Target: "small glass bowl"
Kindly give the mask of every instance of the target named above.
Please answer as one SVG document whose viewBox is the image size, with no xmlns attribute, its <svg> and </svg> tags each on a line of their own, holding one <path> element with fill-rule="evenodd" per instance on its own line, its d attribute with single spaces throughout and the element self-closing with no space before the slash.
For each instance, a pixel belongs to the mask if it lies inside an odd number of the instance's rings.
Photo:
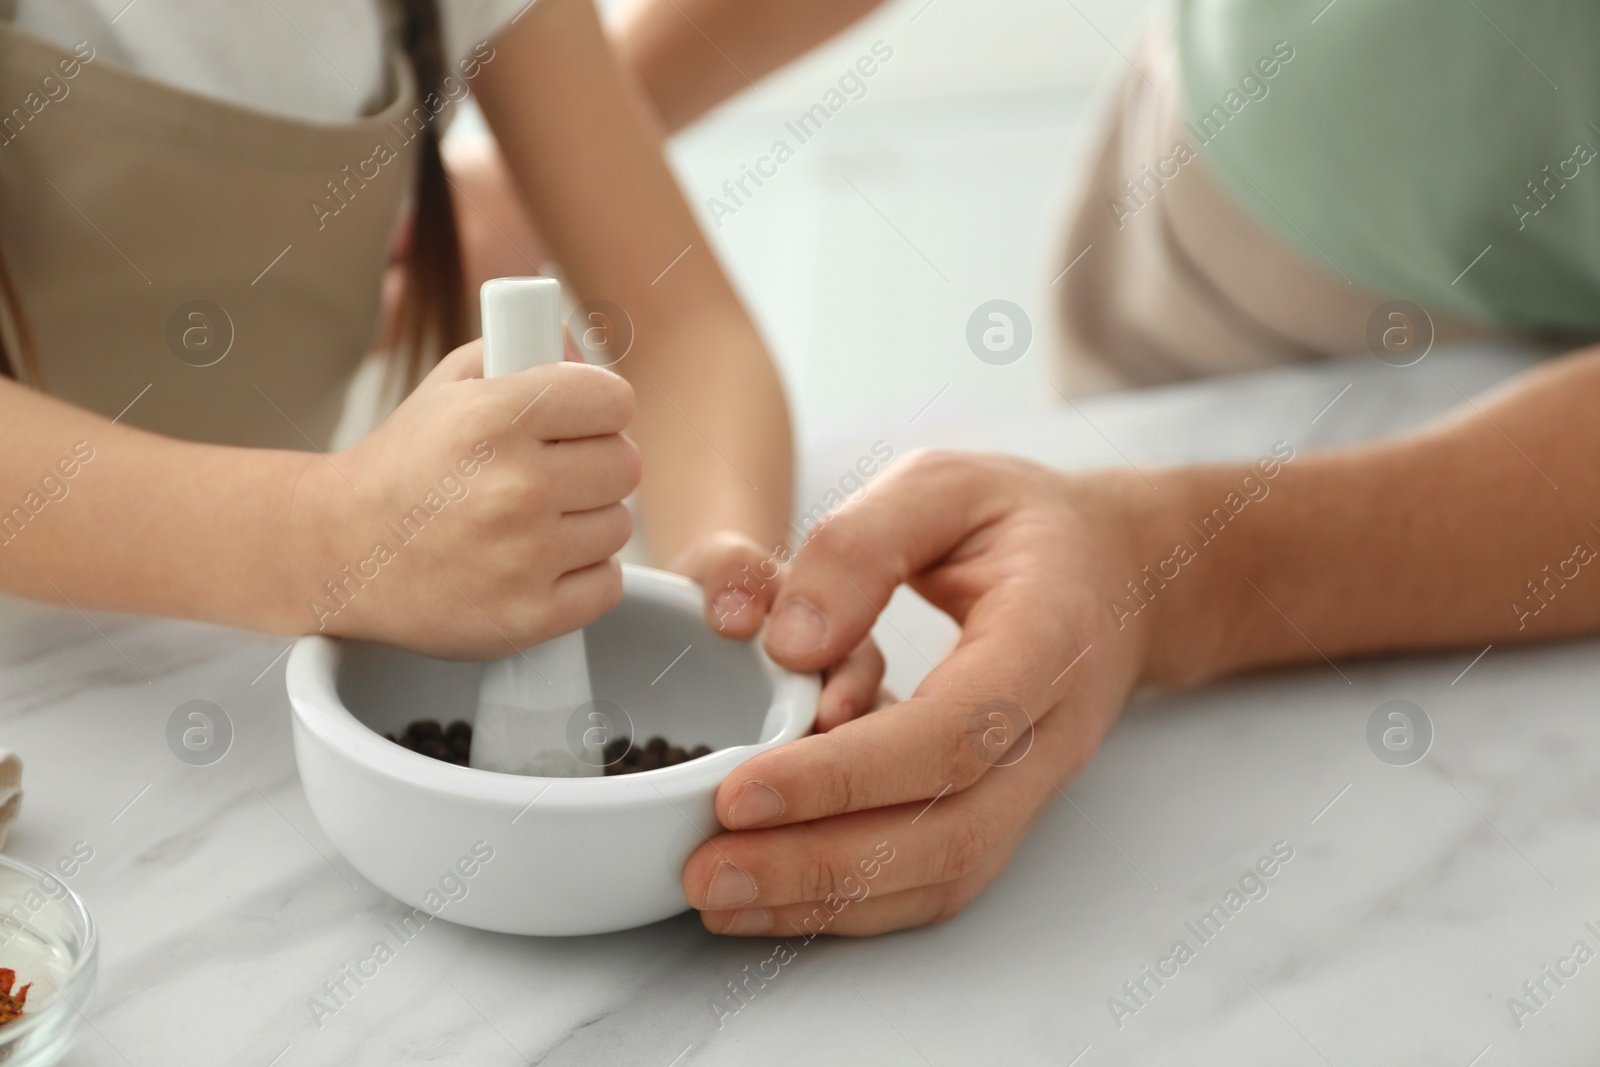
<svg viewBox="0 0 1600 1067">
<path fill-rule="evenodd" d="M 34 865 L 0 855 L 0 966 L 15 970 L 17 987 L 32 982 L 23 1016 L 0 1026 L 0 1065 L 7 1067 L 41 1067 L 58 1062 L 85 1023 L 97 975 L 98 934 L 95 925 L 81 898 L 58 877 Z"/>
</svg>

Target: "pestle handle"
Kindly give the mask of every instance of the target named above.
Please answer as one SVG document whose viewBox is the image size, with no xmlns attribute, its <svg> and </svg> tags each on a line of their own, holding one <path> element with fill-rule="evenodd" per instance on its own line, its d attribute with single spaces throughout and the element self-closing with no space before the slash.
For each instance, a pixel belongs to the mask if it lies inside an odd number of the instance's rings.
<svg viewBox="0 0 1600 1067">
<path fill-rule="evenodd" d="M 567 749 L 566 722 L 574 710 L 592 699 L 582 629 L 554 638 L 486 668 L 469 762 L 473 767 L 510 773 L 561 776 L 589 776 L 601 773 L 599 763 L 581 760 Z M 484 378 L 494 378 L 564 359 L 560 285 L 555 279 L 540 277 L 514 277 L 489 280 L 481 288 Z"/>
<path fill-rule="evenodd" d="M 495 378 L 543 364 L 561 362 L 564 358 L 560 282 L 544 277 L 509 277 L 489 280 L 483 284 L 480 295 L 482 319 L 485 378 Z"/>
</svg>

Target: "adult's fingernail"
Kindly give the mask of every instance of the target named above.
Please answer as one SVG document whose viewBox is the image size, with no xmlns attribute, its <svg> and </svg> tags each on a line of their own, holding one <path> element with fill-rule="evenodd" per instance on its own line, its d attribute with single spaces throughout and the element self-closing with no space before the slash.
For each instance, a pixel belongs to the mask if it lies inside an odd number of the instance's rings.
<svg viewBox="0 0 1600 1067">
<path fill-rule="evenodd" d="M 729 814 L 729 829 L 742 829 L 760 826 L 774 820 L 783 814 L 785 807 L 783 799 L 776 791 L 765 785 L 757 782 L 748 782 L 732 804 Z"/>
<path fill-rule="evenodd" d="M 813 651 L 822 646 L 827 634 L 827 621 L 807 600 L 791 599 L 784 602 L 769 624 L 767 642 L 777 652 L 798 655 Z"/>
<path fill-rule="evenodd" d="M 749 908 L 725 913 L 716 917 L 710 925 L 716 927 L 716 932 L 732 935 L 747 935 L 765 933 L 771 929 L 773 921 L 771 910 L 765 908 Z"/>
<path fill-rule="evenodd" d="M 705 910 L 719 910 L 738 907 L 754 900 L 758 892 L 756 884 L 750 876 L 730 863 L 723 861 L 717 866 L 706 894 Z"/>
</svg>

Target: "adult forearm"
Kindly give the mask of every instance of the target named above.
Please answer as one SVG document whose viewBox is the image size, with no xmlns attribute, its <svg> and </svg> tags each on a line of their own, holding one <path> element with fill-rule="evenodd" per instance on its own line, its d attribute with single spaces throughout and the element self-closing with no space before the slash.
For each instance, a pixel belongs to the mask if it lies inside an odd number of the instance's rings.
<svg viewBox="0 0 1600 1067">
<path fill-rule="evenodd" d="M 1154 622 L 1151 675 L 1157 681 L 1193 681 L 1256 666 L 1393 650 L 1468 646 L 1545 638 L 1600 629 L 1600 567 L 1593 567 L 1600 540 L 1600 425 L 1591 415 L 1600 400 L 1600 350 L 1589 350 L 1542 368 L 1406 437 L 1320 454 L 1300 454 L 1269 479 L 1254 469 L 1261 499 L 1249 500 L 1243 468 L 1223 467 L 1178 473 L 1160 523 L 1194 553 L 1165 588 L 1154 586 L 1146 593 Z M 1248 501 L 1236 515 L 1228 505 Z"/>
<path fill-rule="evenodd" d="M 880 0 L 635 0 L 614 21 L 611 34 L 624 64 L 641 83 L 668 132 L 681 129 L 716 105 L 829 38 L 877 7 Z"/>
<path fill-rule="evenodd" d="M 293 495 L 300 471 L 312 457 L 294 453 L 200 445 L 144 433 L 5 381 L 0 385 L 0 588 L 17 595 L 92 609 L 187 618 L 286 633 L 298 628 L 291 597 Z"/>
</svg>

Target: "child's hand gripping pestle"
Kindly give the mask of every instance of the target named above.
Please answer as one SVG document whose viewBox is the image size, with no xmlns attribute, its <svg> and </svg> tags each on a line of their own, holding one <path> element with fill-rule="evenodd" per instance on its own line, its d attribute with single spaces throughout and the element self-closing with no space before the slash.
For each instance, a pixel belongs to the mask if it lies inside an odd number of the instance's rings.
<svg viewBox="0 0 1600 1067">
<path fill-rule="evenodd" d="M 469 759 L 472 768 L 524 775 L 556 777 L 598 776 L 603 773 L 602 758 L 598 749 L 582 758 L 568 746 L 568 722 L 574 710 L 592 700 L 582 630 L 559 636 L 485 667 L 481 683 Z M 492 378 L 563 359 L 564 352 L 559 281 L 547 278 L 504 278 L 487 281 L 481 289 L 484 377 Z"/>
</svg>

